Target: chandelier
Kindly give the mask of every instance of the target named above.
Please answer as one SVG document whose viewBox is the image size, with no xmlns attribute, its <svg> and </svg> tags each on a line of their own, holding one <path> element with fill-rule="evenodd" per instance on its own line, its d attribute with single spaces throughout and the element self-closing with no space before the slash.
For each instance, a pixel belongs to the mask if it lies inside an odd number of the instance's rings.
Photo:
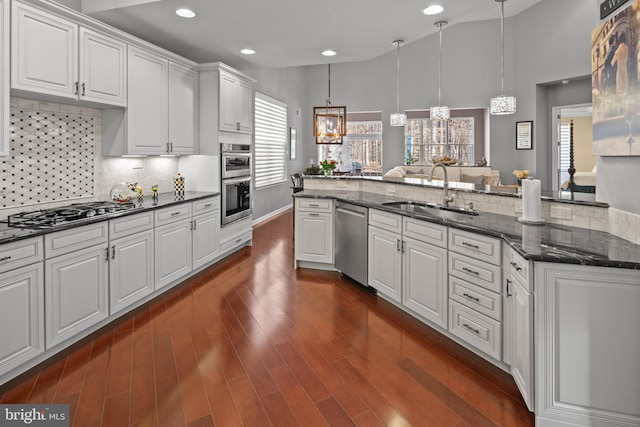
<svg viewBox="0 0 640 427">
<path fill-rule="evenodd" d="M 497 2 L 501 3 L 501 95 L 495 97 L 490 100 L 490 113 L 493 115 L 505 115 L 514 114 L 516 111 L 516 98 L 513 96 L 505 96 L 504 93 L 504 2 L 507 0 L 494 0 Z"/>
<path fill-rule="evenodd" d="M 438 106 L 430 108 L 430 118 L 433 120 L 448 120 L 450 117 L 450 111 L 449 107 L 441 105 L 441 82 L 442 60 L 442 28 L 447 25 L 448 21 L 438 21 L 434 24 L 439 28 L 439 67 L 438 90 Z"/>
<path fill-rule="evenodd" d="M 328 66 L 328 96 L 325 106 L 313 107 L 315 144 L 343 144 L 343 138 L 346 134 L 346 106 L 334 106 L 331 102 L 331 80 L 330 63 Z"/>
<path fill-rule="evenodd" d="M 400 47 L 404 42 L 404 40 L 395 40 L 393 43 L 397 48 L 397 104 L 396 113 L 392 113 L 390 116 L 390 126 L 405 126 L 406 122 L 406 114 L 399 112 L 400 88 Z"/>
</svg>

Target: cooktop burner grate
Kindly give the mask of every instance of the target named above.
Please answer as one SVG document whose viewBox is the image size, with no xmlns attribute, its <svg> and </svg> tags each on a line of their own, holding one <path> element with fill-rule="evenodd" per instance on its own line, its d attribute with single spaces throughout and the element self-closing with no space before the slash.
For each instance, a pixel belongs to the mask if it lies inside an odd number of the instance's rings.
<svg viewBox="0 0 640 427">
<path fill-rule="evenodd" d="M 28 228 L 47 229 L 100 215 L 118 212 L 134 208 L 136 206 L 132 203 L 94 202 L 86 203 L 73 204 L 68 206 L 37 211 L 19 213 L 8 216 L 8 225 L 11 227 Z"/>
</svg>

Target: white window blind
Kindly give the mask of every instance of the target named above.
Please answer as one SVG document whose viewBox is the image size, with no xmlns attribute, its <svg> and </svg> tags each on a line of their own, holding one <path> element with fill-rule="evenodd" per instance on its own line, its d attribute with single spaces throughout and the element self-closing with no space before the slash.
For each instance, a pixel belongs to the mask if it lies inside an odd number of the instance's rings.
<svg viewBox="0 0 640 427">
<path fill-rule="evenodd" d="M 287 104 L 256 91 L 255 98 L 255 148 L 254 165 L 255 187 L 258 188 L 280 183 L 286 181 L 286 148 L 288 136 L 287 127 Z"/>
</svg>

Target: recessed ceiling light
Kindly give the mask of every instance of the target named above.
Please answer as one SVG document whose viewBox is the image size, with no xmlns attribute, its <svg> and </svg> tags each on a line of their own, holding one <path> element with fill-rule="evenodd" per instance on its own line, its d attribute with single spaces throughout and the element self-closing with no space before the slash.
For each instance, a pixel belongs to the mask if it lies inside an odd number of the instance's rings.
<svg viewBox="0 0 640 427">
<path fill-rule="evenodd" d="M 181 17 L 186 18 L 192 18 L 196 16 L 196 13 L 193 11 L 189 9 L 185 8 L 181 8 L 176 10 L 176 14 Z"/>
<path fill-rule="evenodd" d="M 435 15 L 443 12 L 444 11 L 444 7 L 440 5 L 436 4 L 426 7 L 422 12 L 423 14 L 428 15 Z"/>
<path fill-rule="evenodd" d="M 256 51 L 252 49 L 246 48 L 239 51 L 243 54 L 248 55 L 252 55 L 256 53 Z"/>
<path fill-rule="evenodd" d="M 336 51 L 330 50 L 326 50 L 322 52 L 322 55 L 327 56 L 334 56 L 338 53 Z"/>
</svg>

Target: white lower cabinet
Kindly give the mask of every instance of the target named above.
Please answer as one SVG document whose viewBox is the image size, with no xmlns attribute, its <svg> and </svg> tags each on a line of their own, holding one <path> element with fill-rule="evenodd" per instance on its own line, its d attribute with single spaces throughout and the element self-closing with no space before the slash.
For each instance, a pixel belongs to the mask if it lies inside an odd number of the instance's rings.
<svg viewBox="0 0 640 427">
<path fill-rule="evenodd" d="M 107 267 L 108 259 L 108 245 L 105 243 L 56 257 L 45 261 L 45 284 L 46 344 L 47 350 L 109 317 L 108 302 L 108 271 Z"/>
<path fill-rule="evenodd" d="M 44 329 L 44 300 L 43 263 L 40 261 L 30 265 L 5 272 L 0 275 L 0 375 L 5 373 L 45 351 Z M 42 253 L 39 254 L 42 260 Z"/>
<path fill-rule="evenodd" d="M 536 385 L 535 390 L 536 426 L 640 426 L 640 334 L 638 330 L 640 323 L 640 270 L 548 263 L 535 263 L 535 371 Z"/>
<path fill-rule="evenodd" d="M 446 329 L 448 321 L 447 264 L 447 227 L 377 210 L 369 209 L 369 285 L 385 296 L 403 305 L 434 324 Z"/>
<path fill-rule="evenodd" d="M 192 270 L 191 266 L 192 252 L 192 221 L 189 219 L 179 221 L 155 229 L 155 288 L 156 290 L 166 286 L 178 279 L 184 276 Z"/>
<path fill-rule="evenodd" d="M 193 202 L 193 247 L 192 251 L 193 256 L 192 265 L 194 271 L 212 261 L 220 255 L 220 246 L 219 242 L 220 236 L 220 221 L 219 198 L 215 197 Z"/>
<path fill-rule="evenodd" d="M 301 261 L 312 262 L 322 264 L 333 264 L 334 258 L 334 241 L 333 200 L 296 199 L 295 216 L 295 249 L 296 261 Z"/>
</svg>

